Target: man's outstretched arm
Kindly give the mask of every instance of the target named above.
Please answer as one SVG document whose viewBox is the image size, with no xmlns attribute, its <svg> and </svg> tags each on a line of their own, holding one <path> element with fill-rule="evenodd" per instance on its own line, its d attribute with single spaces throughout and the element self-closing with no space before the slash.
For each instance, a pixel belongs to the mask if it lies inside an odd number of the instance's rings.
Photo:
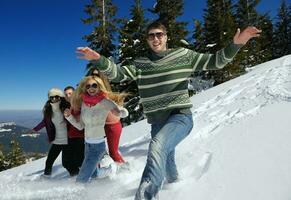
<svg viewBox="0 0 291 200">
<path fill-rule="evenodd" d="M 78 57 L 80 59 L 84 59 L 89 61 L 102 72 L 106 75 L 107 75 L 108 79 L 114 82 L 121 82 L 125 81 L 134 80 L 136 79 L 136 75 L 135 66 L 131 65 L 123 66 L 119 67 L 113 62 L 107 58 L 101 55 L 97 52 L 93 50 L 88 47 L 78 47 L 76 51 L 77 54 L 79 54 Z"/>
</svg>

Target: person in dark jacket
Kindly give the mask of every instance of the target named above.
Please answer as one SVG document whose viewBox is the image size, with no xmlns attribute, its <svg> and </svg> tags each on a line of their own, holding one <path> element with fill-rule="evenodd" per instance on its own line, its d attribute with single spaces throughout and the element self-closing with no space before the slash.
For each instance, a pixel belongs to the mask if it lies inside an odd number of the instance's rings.
<svg viewBox="0 0 291 200">
<path fill-rule="evenodd" d="M 43 176 L 50 176 L 52 172 L 52 167 L 54 162 L 61 152 L 64 156 L 66 154 L 68 149 L 67 146 L 68 142 L 67 123 L 63 116 L 63 112 L 66 108 L 70 108 L 70 104 L 66 100 L 63 91 L 57 88 L 51 88 L 48 93 L 48 99 L 44 106 L 43 111 L 43 120 L 29 132 L 34 133 L 40 130 L 45 127 L 47 132 L 48 140 L 52 145 L 51 146 L 46 160 L 44 172 Z M 70 172 L 68 167 L 64 165 L 64 162 L 62 162 L 64 167 Z"/>
<path fill-rule="evenodd" d="M 67 148 L 68 148 L 65 154 L 63 154 L 63 163 L 69 170 L 71 176 L 77 175 L 84 159 L 84 130 L 79 130 L 73 126 L 73 125 L 68 122 L 67 121 L 68 135 L 68 144 Z M 68 102 L 70 102 L 72 94 L 73 94 L 75 89 L 71 86 L 67 86 L 64 90 L 65 97 Z M 72 110 L 72 114 L 77 117 L 80 113 L 77 113 Z"/>
</svg>

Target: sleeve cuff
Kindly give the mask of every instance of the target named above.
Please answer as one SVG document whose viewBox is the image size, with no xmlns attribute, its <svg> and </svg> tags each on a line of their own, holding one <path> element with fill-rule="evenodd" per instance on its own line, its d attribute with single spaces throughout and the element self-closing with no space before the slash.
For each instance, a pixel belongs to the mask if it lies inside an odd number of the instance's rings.
<svg viewBox="0 0 291 200">
<path fill-rule="evenodd" d="M 92 60 L 91 63 L 96 67 L 101 70 L 105 70 L 107 67 L 106 61 L 107 57 L 106 59 L 105 57 L 101 55 L 100 59 L 98 60 Z"/>
<path fill-rule="evenodd" d="M 226 58 L 232 59 L 240 49 L 241 48 L 245 45 L 237 44 L 235 44 L 232 42 L 224 49 Z"/>
</svg>

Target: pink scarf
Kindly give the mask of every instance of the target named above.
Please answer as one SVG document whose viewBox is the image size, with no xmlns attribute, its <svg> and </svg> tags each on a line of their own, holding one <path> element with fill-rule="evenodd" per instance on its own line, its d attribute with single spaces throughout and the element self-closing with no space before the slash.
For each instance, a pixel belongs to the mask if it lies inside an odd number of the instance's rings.
<svg viewBox="0 0 291 200">
<path fill-rule="evenodd" d="M 102 101 L 106 96 L 106 94 L 102 92 L 100 92 L 94 96 L 90 96 L 89 94 L 85 93 L 81 94 L 82 99 L 86 106 L 93 106 Z"/>
</svg>

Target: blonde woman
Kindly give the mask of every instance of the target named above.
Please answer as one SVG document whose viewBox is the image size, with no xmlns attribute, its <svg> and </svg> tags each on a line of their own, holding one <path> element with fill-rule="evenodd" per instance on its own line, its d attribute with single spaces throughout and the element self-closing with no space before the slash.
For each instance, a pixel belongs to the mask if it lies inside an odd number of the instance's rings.
<svg viewBox="0 0 291 200">
<path fill-rule="evenodd" d="M 99 173 L 104 174 L 103 170 L 112 170 L 107 168 L 98 168 L 99 164 L 106 150 L 105 141 L 105 132 L 104 127 L 107 117 L 110 112 L 115 115 L 119 117 L 125 117 L 129 114 L 126 109 L 120 107 L 110 99 L 120 100 L 121 102 L 124 97 L 122 94 L 117 94 L 107 91 L 105 86 L 103 82 L 99 77 L 95 76 L 89 76 L 81 80 L 78 87 L 74 93 L 71 100 L 71 106 L 74 111 L 80 111 L 80 119 L 76 120 L 69 109 L 65 110 L 64 114 L 67 120 L 73 125 L 80 130 L 84 129 L 85 137 L 85 157 L 78 175 L 76 181 L 79 182 L 85 183 L 89 181 L 91 177 L 98 176 Z"/>
<path fill-rule="evenodd" d="M 120 121 L 120 117 L 113 115 L 115 114 L 109 113 L 106 120 L 105 127 L 105 132 L 107 140 L 108 148 L 110 157 L 114 160 L 117 164 L 122 165 L 126 162 L 125 161 L 119 151 L 119 143 L 122 131 L 122 125 Z M 107 91 L 112 92 L 111 87 L 109 82 L 106 76 L 96 68 L 92 67 L 88 70 L 87 76 L 96 76 L 100 78 L 103 82 Z M 115 102 L 120 105 L 124 104 L 123 103 L 123 98 L 114 98 Z M 121 97 L 125 97 L 126 94 L 125 94 Z"/>
</svg>

